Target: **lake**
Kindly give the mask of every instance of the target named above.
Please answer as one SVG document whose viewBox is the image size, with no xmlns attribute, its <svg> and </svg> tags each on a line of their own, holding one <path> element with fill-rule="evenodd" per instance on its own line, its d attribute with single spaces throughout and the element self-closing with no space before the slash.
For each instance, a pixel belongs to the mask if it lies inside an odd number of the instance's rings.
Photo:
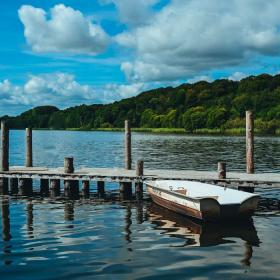
<svg viewBox="0 0 280 280">
<path fill-rule="evenodd" d="M 93 199 L 84 199 L 73 201 L 60 199 L 54 200 L 46 198 L 19 199 L 10 197 L 0 197 L 2 221 L 0 225 L 2 234 L 0 258 L 0 267 L 1 279 L 164 279 L 227 279 L 279 279 L 279 267 L 280 263 L 279 242 L 280 220 L 279 209 L 280 189 L 266 188 L 255 189 L 262 197 L 262 201 L 269 201 L 268 205 L 261 205 L 250 222 L 218 224 L 201 224 L 154 205 L 147 197 L 143 202 L 98 202 Z M 228 171 L 245 171 L 245 137 L 166 135 L 132 133 L 133 162 L 140 158 L 145 160 L 145 168 L 216 170 L 218 161 L 226 161 Z M 74 156 L 76 167 L 124 167 L 123 133 L 116 132 L 33 131 L 34 165 L 53 167 L 62 166 L 64 156 Z M 272 137 L 257 137 L 255 142 L 256 158 L 256 171 L 277 172 L 280 168 L 280 138 Z M 24 165 L 25 149 L 25 131 L 10 131 L 11 148 L 10 165 Z M 107 189 L 112 191 L 118 187 L 116 184 L 107 184 Z M 92 192 L 96 188 L 95 184 L 91 184 Z"/>
</svg>

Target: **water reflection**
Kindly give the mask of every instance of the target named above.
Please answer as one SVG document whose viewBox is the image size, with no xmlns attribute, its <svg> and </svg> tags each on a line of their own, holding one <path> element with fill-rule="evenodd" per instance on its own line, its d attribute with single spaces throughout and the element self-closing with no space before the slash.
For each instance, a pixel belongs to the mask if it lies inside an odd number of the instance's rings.
<svg viewBox="0 0 280 280">
<path fill-rule="evenodd" d="M 12 237 L 10 231 L 10 212 L 9 207 L 10 205 L 9 198 L 2 197 L 1 205 L 2 215 L 2 238 L 4 242 L 3 247 L 3 251 L 4 257 L 3 261 L 5 265 L 9 265 L 13 262 L 12 261 L 9 256 L 11 255 L 11 246 L 9 242 L 10 241 Z"/>
<path fill-rule="evenodd" d="M 64 215 L 65 221 L 74 221 L 74 201 L 65 201 L 64 208 Z"/>
<path fill-rule="evenodd" d="M 28 201 L 26 205 L 27 219 L 27 233 L 29 237 L 30 238 L 34 238 L 34 234 L 33 221 L 33 205 L 32 201 Z"/>
<path fill-rule="evenodd" d="M 163 233 L 167 235 L 184 239 L 185 239 L 185 243 L 179 247 L 185 247 L 196 246 L 200 247 L 215 246 L 221 244 L 232 243 L 236 243 L 236 237 L 244 241 L 244 256 L 240 263 L 246 266 L 250 266 L 253 252 L 252 246 L 258 246 L 260 243 L 255 227 L 252 220 L 246 221 L 239 221 L 227 223 L 203 223 L 177 214 L 152 203 L 147 209 L 149 221 L 156 226 L 155 230 L 163 230 Z"/>
</svg>

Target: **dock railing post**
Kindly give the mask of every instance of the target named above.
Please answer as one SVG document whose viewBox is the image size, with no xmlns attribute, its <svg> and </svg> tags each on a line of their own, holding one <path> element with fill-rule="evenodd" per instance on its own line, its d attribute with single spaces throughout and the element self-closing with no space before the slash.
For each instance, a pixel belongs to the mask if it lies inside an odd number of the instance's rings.
<svg viewBox="0 0 280 280">
<path fill-rule="evenodd" d="M 221 179 L 226 179 L 226 163 L 224 162 L 218 162 L 218 178 Z"/>
<path fill-rule="evenodd" d="M 136 182 L 135 185 L 135 191 L 136 199 L 138 199 L 138 200 L 143 198 L 143 182 Z M 138 160 L 136 164 L 136 176 L 138 177 L 142 177 L 144 174 L 144 161 L 142 160 Z"/>
<path fill-rule="evenodd" d="M 32 145 L 32 128 L 28 127 L 30 128 L 26 128 L 26 161 L 25 163 L 26 167 L 33 167 L 33 162 Z"/>
<path fill-rule="evenodd" d="M 125 123 L 125 169 L 130 170 L 131 170 L 131 129 L 130 124 L 128 120 L 126 120 Z"/>
<path fill-rule="evenodd" d="M 1 171 L 9 171 L 9 129 L 7 125 L 6 121 L 1 121 Z M 0 178 L 0 193 L 3 194 L 8 194 L 8 182 L 9 182 L 8 178 Z"/>
<path fill-rule="evenodd" d="M 64 190 L 65 196 L 71 198 L 75 199 L 79 197 L 79 181 L 73 180 L 65 180 L 64 183 Z M 74 173 L 74 165 L 73 161 L 74 161 L 73 157 L 65 157 L 64 160 L 64 173 L 69 174 Z"/>
<path fill-rule="evenodd" d="M 246 169 L 248 174 L 253 174 L 254 172 L 254 119 L 253 112 L 249 111 L 246 111 Z"/>
<path fill-rule="evenodd" d="M 2 149 L 1 158 L 1 171 L 9 171 L 9 129 L 6 123 L 6 121 L 2 121 L 1 124 L 1 151 Z"/>
</svg>

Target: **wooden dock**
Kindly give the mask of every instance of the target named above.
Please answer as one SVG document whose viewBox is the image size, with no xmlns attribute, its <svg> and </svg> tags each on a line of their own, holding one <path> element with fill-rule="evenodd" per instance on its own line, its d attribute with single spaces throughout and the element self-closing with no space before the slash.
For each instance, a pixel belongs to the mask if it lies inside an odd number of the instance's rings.
<svg viewBox="0 0 280 280">
<path fill-rule="evenodd" d="M 16 166 L 10 167 L 9 171 L 0 171 L 0 178 L 37 179 L 44 179 L 51 180 L 55 179 L 60 180 L 95 181 L 110 182 L 116 182 L 143 183 L 150 180 L 193 180 L 203 182 L 218 184 L 223 186 L 228 185 L 234 186 L 263 187 L 267 186 L 280 187 L 280 174 L 272 173 L 264 173 L 250 174 L 234 172 L 228 172 L 226 179 L 220 179 L 218 172 L 214 171 L 175 170 L 167 170 L 161 169 L 157 170 L 151 169 L 145 169 L 145 173 L 141 176 L 136 176 L 136 170 L 130 170 L 118 168 L 81 168 L 72 173 L 64 173 L 64 167 L 57 168 L 35 167 L 25 167 Z"/>
<path fill-rule="evenodd" d="M 246 111 L 246 173 L 227 172 L 225 162 L 219 162 L 217 171 L 172 170 L 154 170 L 144 169 L 144 160 L 137 160 L 135 170 L 132 170 L 131 130 L 129 122 L 125 120 L 125 126 L 124 149 L 125 154 L 124 163 L 124 168 L 85 168 L 75 169 L 74 164 L 74 159 L 71 157 L 64 157 L 64 167 L 57 168 L 37 167 L 33 167 L 33 159 L 32 128 L 26 128 L 26 155 L 25 166 L 9 166 L 9 129 L 6 122 L 2 120 L 1 127 L 1 157 L 0 180 L 0 194 L 19 194 L 25 196 L 33 195 L 32 181 L 38 179 L 40 180 L 40 193 L 45 196 L 49 195 L 56 196 L 60 196 L 61 192 L 60 187 L 62 180 L 64 184 L 64 195 L 71 197 L 78 197 L 80 193 L 79 185 L 79 181 L 82 181 L 82 194 L 88 197 L 90 190 L 90 182 L 93 181 L 97 182 L 97 189 L 99 196 L 103 197 L 105 194 L 105 182 L 117 182 L 120 186 L 120 195 L 126 198 L 132 197 L 132 185 L 135 184 L 135 196 L 141 199 L 143 195 L 143 184 L 149 180 L 192 180 L 229 187 L 233 187 L 252 192 L 255 187 L 263 187 L 265 186 L 280 187 L 280 173 L 266 173 L 254 174 L 254 125 L 252 112 Z"/>
</svg>

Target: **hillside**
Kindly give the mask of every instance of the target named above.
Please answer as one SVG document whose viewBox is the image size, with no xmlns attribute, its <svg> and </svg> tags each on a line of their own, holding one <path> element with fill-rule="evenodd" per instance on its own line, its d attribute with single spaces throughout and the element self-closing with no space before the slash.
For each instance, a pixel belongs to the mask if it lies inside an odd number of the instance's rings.
<svg viewBox="0 0 280 280">
<path fill-rule="evenodd" d="M 9 125 L 13 128 L 23 128 L 27 127 L 59 129 L 74 128 L 81 129 L 116 128 L 123 127 L 124 119 L 129 119 L 133 127 L 150 128 L 184 128 L 189 132 L 217 130 L 237 130 L 245 126 L 244 116 L 246 110 L 253 110 L 255 114 L 257 131 L 273 134 L 280 126 L 280 75 L 272 76 L 264 74 L 257 76 L 252 76 L 237 82 L 226 80 L 217 80 L 211 83 L 205 82 L 200 82 L 193 84 L 183 84 L 177 87 L 160 88 L 141 93 L 137 96 L 105 105 L 83 105 L 62 110 L 52 106 L 38 107 L 23 113 L 16 117 L 4 117 L 9 119 Z"/>
</svg>

